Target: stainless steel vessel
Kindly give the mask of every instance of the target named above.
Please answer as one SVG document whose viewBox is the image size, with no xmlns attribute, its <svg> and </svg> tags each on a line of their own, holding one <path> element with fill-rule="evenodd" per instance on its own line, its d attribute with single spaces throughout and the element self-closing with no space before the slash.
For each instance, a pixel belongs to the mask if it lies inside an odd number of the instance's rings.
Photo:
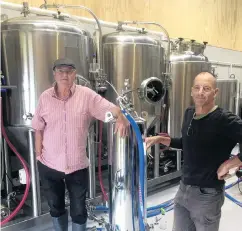
<svg viewBox="0 0 242 231">
<path fill-rule="evenodd" d="M 143 31 L 133 32 L 120 30 L 120 31 L 105 35 L 103 38 L 104 66 L 104 71 L 107 75 L 108 80 L 113 84 L 119 94 L 123 94 L 126 88 L 127 95 L 136 111 L 139 115 L 145 114 L 147 118 L 151 118 L 157 115 L 155 111 L 155 106 L 161 107 L 161 99 L 164 93 L 163 84 L 163 73 L 165 72 L 164 53 L 164 49 L 159 38 L 150 35 Z M 107 93 L 106 97 L 114 103 L 118 95 L 110 88 Z M 160 115 L 160 109 L 156 112 Z"/>
<path fill-rule="evenodd" d="M 137 115 L 143 117 L 147 122 L 147 129 L 154 134 L 160 132 L 160 128 L 161 108 L 163 104 L 166 91 L 165 90 L 165 62 L 164 58 L 165 54 L 165 50 L 162 45 L 161 39 L 142 30 L 134 32 L 126 31 L 119 27 L 116 32 L 105 35 L 103 38 L 104 70 L 110 83 L 114 86 L 118 93 L 123 96 L 128 105 L 129 108 L 133 108 L 137 113 Z M 154 176 L 159 177 L 159 145 L 156 145 L 154 155 L 155 161 Z M 114 90 L 110 87 L 106 94 L 107 99 L 115 103 L 116 103 L 117 95 Z"/>
<path fill-rule="evenodd" d="M 173 43 L 170 60 L 171 60 L 171 83 L 169 89 L 169 105 L 170 109 L 168 119 L 168 130 L 169 134 L 173 137 L 179 137 L 181 134 L 181 129 L 184 113 L 187 107 L 194 105 L 191 97 L 191 89 L 193 81 L 197 74 L 203 71 L 211 71 L 211 65 L 208 60 L 208 59 L 203 53 L 206 46 L 206 43 L 203 44 L 197 43 L 194 40 L 190 41 L 183 41 L 183 39 L 180 39 Z"/>
<path fill-rule="evenodd" d="M 160 132 L 160 123 L 161 109 L 165 94 L 165 79 L 164 75 L 165 71 L 164 49 L 159 38 L 147 33 L 143 30 L 135 32 L 125 31 L 121 29 L 116 32 L 103 36 L 104 71 L 107 75 L 107 79 L 114 87 L 125 102 L 125 110 L 136 111 L 133 116 L 145 118 L 146 122 L 143 127 L 143 131 L 152 126 L 154 132 Z M 112 167 L 112 187 L 111 209 L 112 224 L 115 228 L 118 225 L 121 231 L 133 230 L 132 217 L 132 203 L 134 210 L 134 225 L 137 230 L 138 220 L 137 210 L 139 203 L 138 187 L 138 183 L 139 169 L 137 151 L 137 146 L 131 145 L 131 141 L 132 133 L 125 139 L 116 136 L 109 140 L 109 156 Z M 117 93 L 110 87 L 106 93 L 106 97 L 111 101 L 116 103 Z M 154 173 L 158 178 L 159 172 L 159 146 L 154 152 L 156 163 Z M 132 202 L 132 192 L 131 186 L 132 184 L 131 178 L 133 174 L 135 178 L 135 194 Z M 131 164 L 133 155 L 135 155 L 135 164 Z M 123 217 L 119 214 L 125 212 Z M 110 135 L 114 132 L 111 130 Z M 134 135 L 133 140 L 136 140 Z"/>
<path fill-rule="evenodd" d="M 217 88 L 219 88 L 219 90 L 218 94 L 216 98 L 216 104 L 222 108 L 230 111 L 235 114 L 239 115 L 239 92 L 240 90 L 239 85 L 239 81 L 236 79 L 217 79 Z"/>
<path fill-rule="evenodd" d="M 113 231 L 119 230 L 122 231 L 126 231 L 139 230 L 139 208 L 140 204 L 139 197 L 140 199 L 139 188 L 139 168 L 140 170 L 139 161 L 138 146 L 135 134 L 130 131 L 129 136 L 124 138 L 119 136 L 119 134 L 115 135 L 113 141 L 113 150 L 112 148 L 114 154 L 112 160 L 112 169 L 111 174 L 112 178 L 111 191 L 109 195 L 111 195 L 110 202 L 111 223 Z M 145 179 L 145 186 L 144 211 L 144 217 L 146 217 L 146 183 L 146 169 L 144 169 Z M 144 131 L 145 125 L 144 121 L 138 120 L 140 119 L 135 119 L 136 123 L 142 128 L 140 129 Z M 110 128 L 113 134 L 116 126 L 112 123 Z M 146 219 L 143 220 L 146 222 Z"/>
<path fill-rule="evenodd" d="M 26 17 L 14 18 L 3 22 L 1 25 L 2 43 L 2 68 L 7 80 L 8 84 L 17 86 L 17 89 L 12 90 L 10 106 L 10 125 L 17 126 L 29 126 L 33 115 L 35 111 L 40 94 L 45 90 L 50 87 L 54 81 L 53 77 L 52 68 L 53 63 L 57 58 L 68 57 L 72 59 L 77 64 L 77 73 L 83 77 L 88 78 L 89 72 L 89 65 L 92 61 L 93 49 L 93 40 L 88 32 L 82 29 L 73 21 L 41 16 L 37 16 L 31 17 Z"/>
</svg>

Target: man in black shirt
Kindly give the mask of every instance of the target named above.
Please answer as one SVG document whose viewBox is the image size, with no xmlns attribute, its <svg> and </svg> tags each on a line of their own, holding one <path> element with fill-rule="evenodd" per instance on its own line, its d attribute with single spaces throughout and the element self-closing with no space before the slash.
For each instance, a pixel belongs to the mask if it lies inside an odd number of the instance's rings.
<svg viewBox="0 0 242 231">
<path fill-rule="evenodd" d="M 242 120 L 237 116 L 215 105 L 215 98 L 218 92 L 216 85 L 216 79 L 210 72 L 202 72 L 195 78 L 191 93 L 196 107 L 189 107 L 185 112 L 182 128 L 181 130 L 182 138 L 173 138 L 161 136 L 150 137 L 146 139 L 147 148 L 156 143 L 161 143 L 169 147 L 183 150 L 184 158 L 184 163 L 182 169 L 183 172 L 180 186 L 175 198 L 174 217 L 173 231 L 218 231 L 221 214 L 221 208 L 224 202 L 224 186 L 225 182 L 223 179 L 230 169 L 242 165 L 242 149 L 239 155 L 229 160 L 231 152 L 237 143 L 242 143 Z"/>
</svg>

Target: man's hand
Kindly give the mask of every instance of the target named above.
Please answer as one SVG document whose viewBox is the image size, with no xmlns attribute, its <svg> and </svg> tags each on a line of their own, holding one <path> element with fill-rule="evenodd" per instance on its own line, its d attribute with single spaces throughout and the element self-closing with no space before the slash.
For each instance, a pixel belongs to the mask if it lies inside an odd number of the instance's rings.
<svg viewBox="0 0 242 231">
<path fill-rule="evenodd" d="M 217 171 L 217 175 L 219 180 L 223 180 L 225 179 L 229 172 L 229 168 L 227 166 L 227 162 L 224 162 L 224 163 L 220 165 L 219 169 Z"/>
<path fill-rule="evenodd" d="M 170 141 L 171 141 L 170 137 L 162 136 L 155 136 L 151 137 L 148 137 L 145 139 L 146 145 L 147 150 L 150 147 L 155 144 L 159 144 L 159 143 L 163 144 L 168 147 L 170 146 Z"/>
<path fill-rule="evenodd" d="M 115 135 L 118 132 L 122 138 L 123 137 L 124 137 L 128 135 L 129 133 L 129 122 L 126 118 L 122 113 L 120 113 L 116 121 L 115 131 Z"/>
<path fill-rule="evenodd" d="M 222 164 L 221 165 L 217 171 L 217 175 L 219 180 L 221 180 L 225 179 L 227 174 L 228 174 L 230 169 L 235 168 L 241 166 L 242 166 L 242 163 L 238 157 L 239 156 L 235 156 L 226 161 Z"/>
</svg>

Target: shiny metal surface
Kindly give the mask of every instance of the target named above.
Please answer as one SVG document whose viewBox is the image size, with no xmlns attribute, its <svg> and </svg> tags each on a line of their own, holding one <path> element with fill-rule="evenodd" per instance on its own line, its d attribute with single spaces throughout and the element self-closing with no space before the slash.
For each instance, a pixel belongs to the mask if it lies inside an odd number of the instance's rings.
<svg viewBox="0 0 242 231">
<path fill-rule="evenodd" d="M 11 99 L 11 106 L 10 125 L 19 126 L 29 126 L 31 123 L 31 118 L 24 119 L 23 116 L 29 114 L 34 114 L 40 94 L 45 90 L 50 87 L 54 81 L 53 77 L 52 68 L 54 60 L 61 57 L 70 57 L 76 64 L 78 74 L 88 79 L 89 71 L 89 65 L 92 61 L 93 47 L 93 40 L 88 32 L 82 30 L 76 22 L 51 18 L 42 16 L 13 18 L 3 22 L 1 25 L 2 45 L 2 68 L 7 80 L 8 85 L 13 85 L 18 87 L 12 90 Z"/>
<path fill-rule="evenodd" d="M 125 95 L 125 96 L 139 116 L 144 118 L 147 122 L 147 129 L 150 125 L 154 126 L 153 132 L 160 133 L 160 121 L 161 109 L 163 102 L 163 97 L 165 93 L 164 86 L 165 60 L 164 61 L 165 51 L 159 38 L 153 35 L 148 34 L 143 31 L 132 32 L 128 31 L 120 30 L 119 31 L 112 33 L 103 36 L 104 69 L 104 71 L 107 75 L 107 79 L 114 87 L 120 95 Z M 154 174 L 157 178 L 159 175 L 159 148 L 157 144 L 154 152 L 155 160 Z M 117 95 L 114 90 L 110 87 L 106 93 L 106 98 L 116 104 Z M 113 164 L 117 164 L 114 160 Z"/>
<path fill-rule="evenodd" d="M 94 124 L 90 127 L 88 135 L 88 150 L 89 166 L 88 171 L 89 169 L 89 185 L 88 196 L 90 199 L 95 198 L 96 194 L 96 184 L 95 167 L 96 167 L 95 164 L 96 156 L 94 138 Z"/>
<path fill-rule="evenodd" d="M 31 179 L 32 200 L 32 205 L 33 217 L 38 217 L 40 214 L 41 216 L 41 208 L 40 189 L 40 184 L 39 175 L 37 169 L 36 155 L 34 149 L 34 135 L 33 137 L 34 132 L 31 128 L 28 132 L 28 136 L 29 152 L 30 169 Z"/>
<path fill-rule="evenodd" d="M 155 144 L 155 148 L 154 161 L 154 178 L 159 177 L 160 173 L 159 174 L 160 170 L 160 144 Z M 159 118 L 156 122 L 155 127 L 155 133 L 160 133 L 161 125 L 160 119 Z M 161 108 L 159 107 L 157 108 L 156 109 L 156 115 L 160 113 L 161 112 Z"/>
<path fill-rule="evenodd" d="M 180 137 L 181 133 L 181 128 L 184 114 L 187 107 L 193 105 L 191 94 L 191 88 L 193 83 L 194 77 L 202 71 L 210 71 L 211 65 L 208 60 L 209 59 L 202 54 L 206 45 L 193 42 L 192 41 L 188 42 L 179 41 L 173 47 L 172 52 L 170 57 L 171 61 L 171 84 L 169 88 L 169 100 L 168 98 L 170 108 L 169 112 L 168 121 L 168 130 L 169 134 L 173 137 Z"/>
<path fill-rule="evenodd" d="M 3 152 L 4 160 L 5 176 L 6 193 L 8 196 L 13 190 L 11 182 L 11 177 L 12 179 L 11 173 L 10 162 L 10 158 L 8 146 L 7 142 L 4 138 L 3 140 Z"/>
<path fill-rule="evenodd" d="M 130 97 L 135 109 L 140 116 L 143 111 L 147 112 L 149 116 L 155 115 L 155 106 L 143 99 L 139 98 L 139 90 L 143 81 L 151 77 L 156 77 L 161 80 L 163 80 L 162 73 L 165 73 L 164 54 L 164 49 L 159 39 L 158 38 L 145 33 L 139 32 L 120 31 L 109 34 L 103 36 L 104 67 L 104 71 L 107 75 L 108 81 L 114 85 L 114 86 L 120 95 L 124 87 L 125 80 L 128 79 L 130 84 Z M 114 91 L 110 88 L 106 95 L 108 99 L 115 103 L 117 96 Z M 161 101 L 157 103 L 161 105 Z"/>
<path fill-rule="evenodd" d="M 1 22 L 2 22 L 8 19 L 8 15 L 6 14 L 1 14 Z"/>
<path fill-rule="evenodd" d="M 238 114 L 238 105 L 239 107 L 237 100 L 239 97 L 238 90 L 239 92 L 239 81 L 236 79 L 217 79 L 217 88 L 219 88 L 219 91 L 215 101 L 217 105 L 224 109 L 231 111 L 233 113 Z"/>
<path fill-rule="evenodd" d="M 174 179 L 178 178 L 182 176 L 182 170 L 180 170 L 178 171 L 172 172 L 156 178 L 152 179 L 147 182 L 147 186 L 150 191 L 151 191 L 156 187 L 166 182 L 168 182 Z"/>
<path fill-rule="evenodd" d="M 180 171 L 181 170 L 181 166 L 182 152 L 181 150 L 177 150 L 177 171 Z"/>
<path fill-rule="evenodd" d="M 113 142 L 113 146 L 112 153 L 114 154 L 112 157 L 112 193 L 111 191 L 112 199 L 112 210 L 112 226 L 116 231 L 115 227 L 119 227 L 119 231 L 132 231 L 133 227 L 132 216 L 134 216 L 134 220 L 135 230 L 139 230 L 138 221 L 138 215 L 139 197 L 138 193 L 139 181 L 139 169 L 137 151 L 137 145 L 136 140 L 134 135 L 132 144 L 131 138 L 132 134 L 129 134 L 129 136 L 124 138 L 121 137 L 117 134 L 114 138 Z M 132 173 L 134 177 L 134 186 L 133 190 L 134 194 L 134 198 L 133 203 L 134 207 L 134 214 L 132 214 Z M 134 155 L 134 164 L 132 167 L 132 155 Z M 114 123 L 112 128 L 114 132 Z"/>
</svg>

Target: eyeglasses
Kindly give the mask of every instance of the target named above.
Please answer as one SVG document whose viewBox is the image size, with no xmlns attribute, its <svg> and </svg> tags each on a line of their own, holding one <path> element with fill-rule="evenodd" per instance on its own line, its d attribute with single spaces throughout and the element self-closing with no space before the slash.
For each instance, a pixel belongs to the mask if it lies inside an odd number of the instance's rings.
<svg viewBox="0 0 242 231">
<path fill-rule="evenodd" d="M 194 133 L 192 126 L 192 122 L 195 116 L 195 112 L 191 120 L 187 130 L 187 136 L 192 136 Z"/>
<path fill-rule="evenodd" d="M 74 69 L 67 70 L 59 69 L 55 69 L 55 73 L 56 72 L 60 74 L 68 73 L 66 74 L 70 75 L 76 70 Z"/>
</svg>

